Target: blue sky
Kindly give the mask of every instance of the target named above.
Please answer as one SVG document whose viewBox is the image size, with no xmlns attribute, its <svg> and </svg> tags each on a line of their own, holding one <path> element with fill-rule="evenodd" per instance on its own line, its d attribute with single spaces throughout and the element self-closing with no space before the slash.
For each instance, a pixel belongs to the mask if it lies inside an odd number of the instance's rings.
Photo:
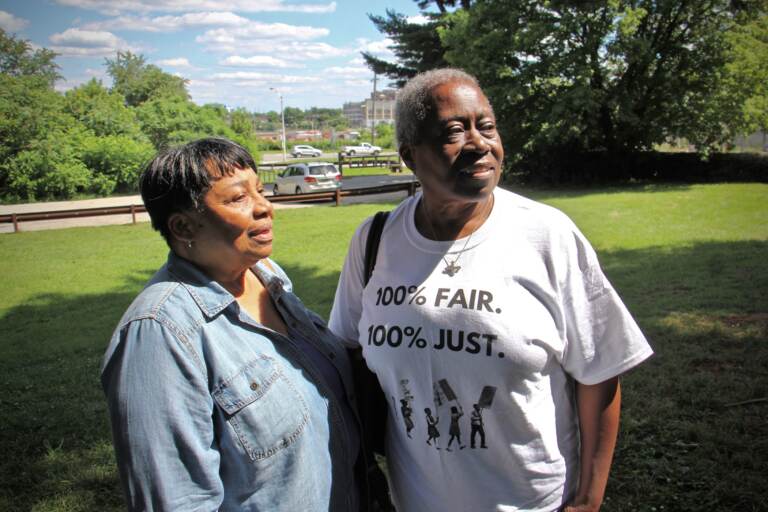
<svg viewBox="0 0 768 512">
<path fill-rule="evenodd" d="M 165 71 L 189 79 L 188 88 L 195 103 L 222 103 L 230 107 L 242 107 L 258 112 L 279 109 L 279 97 L 270 87 L 283 92 L 285 106 L 305 108 L 313 106 L 339 108 L 346 101 L 360 101 L 371 93 L 373 75 L 360 58 L 360 50 L 365 49 L 385 58 L 391 58 L 387 40 L 374 28 L 366 13 L 383 14 L 388 7 L 417 19 L 419 12 L 414 0 L 361 1 L 347 0 L 46 0 L 0 1 L 0 28 L 37 46 L 49 48 L 60 54 L 56 59 L 64 78 L 56 84 L 58 90 L 67 90 L 95 77 L 110 86 L 110 78 L 105 74 L 104 58 L 113 58 L 119 49 L 141 54 Z"/>
</svg>

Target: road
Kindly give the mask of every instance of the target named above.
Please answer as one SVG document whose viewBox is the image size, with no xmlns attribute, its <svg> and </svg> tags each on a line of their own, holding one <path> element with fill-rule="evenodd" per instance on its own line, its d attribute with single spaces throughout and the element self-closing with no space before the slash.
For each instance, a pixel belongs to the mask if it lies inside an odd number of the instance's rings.
<svg viewBox="0 0 768 512">
<path fill-rule="evenodd" d="M 356 189 L 396 183 L 406 183 L 417 180 L 412 174 L 390 174 L 388 175 L 356 176 L 348 177 L 344 177 L 342 181 L 342 190 Z M 272 185 L 268 184 L 266 187 L 271 194 Z"/>
<path fill-rule="evenodd" d="M 74 201 L 47 202 L 11 205 L 0 205 L 0 214 L 22 213 L 108 207 L 112 206 L 139 205 L 142 201 L 139 195 L 126 196 Z M 31 231 L 74 227 L 125 224 L 129 224 L 133 221 L 131 215 L 127 214 L 52 220 L 22 222 L 19 227 L 23 231 Z M 342 185 L 342 189 L 361 188 L 379 185 L 412 181 L 414 177 L 408 174 L 402 175 L 362 176 L 345 178 Z M 342 199 L 344 204 L 373 203 L 396 201 L 404 199 L 407 195 L 406 191 L 393 193 L 350 197 Z M 275 209 L 311 207 L 315 206 L 328 206 L 328 202 L 320 203 L 275 203 Z M 0 224 L 0 233 L 13 233 L 13 224 Z M 141 213 L 136 216 L 138 222 L 148 222 L 149 218 L 147 213 Z M 271 188 L 268 186 L 268 195 L 271 195 Z"/>
</svg>

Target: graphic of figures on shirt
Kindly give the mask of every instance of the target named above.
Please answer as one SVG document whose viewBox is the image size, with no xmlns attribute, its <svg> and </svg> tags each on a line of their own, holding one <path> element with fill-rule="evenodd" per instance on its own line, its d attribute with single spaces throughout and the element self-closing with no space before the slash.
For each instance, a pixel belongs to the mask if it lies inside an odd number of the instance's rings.
<svg viewBox="0 0 768 512">
<path fill-rule="evenodd" d="M 479 434 L 480 440 L 480 448 L 487 449 L 483 419 L 482 414 L 484 408 L 490 408 L 496 391 L 496 387 L 490 386 L 485 386 L 482 391 L 477 403 L 473 404 L 473 410 L 470 417 L 471 430 L 470 437 L 470 448 L 476 449 L 476 438 Z"/>
<path fill-rule="evenodd" d="M 406 399 L 401 399 L 401 412 L 405 425 L 407 437 L 411 438 L 411 432 L 414 427 L 414 423 L 412 417 L 413 410 L 409 403 Z"/>
<path fill-rule="evenodd" d="M 430 408 L 425 408 L 424 411 L 426 415 L 428 437 L 426 441 L 428 445 L 432 445 L 431 441 L 434 441 L 434 447 L 439 451 L 438 438 L 440 434 L 437 428 L 437 425 L 439 421 L 439 417 L 434 417 L 431 412 Z"/>
<path fill-rule="evenodd" d="M 401 379 L 400 384 L 402 397 L 400 400 L 400 409 L 406 429 L 406 433 L 409 438 L 411 438 L 411 432 L 414 428 L 414 422 L 412 418 L 413 410 L 412 403 L 414 398 L 408 386 L 408 379 Z"/>
<path fill-rule="evenodd" d="M 464 414 L 460 404 L 456 406 L 451 406 L 451 421 L 449 431 L 450 436 L 446 450 L 451 452 L 451 446 L 454 440 L 458 441 L 459 448 L 463 450 L 466 446 L 461 443 L 461 432 L 459 424 L 459 420 Z"/>
<path fill-rule="evenodd" d="M 479 433 L 480 439 L 480 448 L 487 448 L 485 438 L 485 434 L 482 415 L 482 410 L 477 403 L 473 405 L 473 410 L 470 417 L 471 428 L 470 441 L 470 447 L 475 450 L 476 446 L 476 437 Z"/>
<path fill-rule="evenodd" d="M 465 447 L 461 442 L 461 429 L 459 423 L 460 418 L 464 415 L 461 405 L 458 401 L 457 396 L 452 388 L 446 379 L 441 379 L 437 382 L 436 395 L 441 399 L 443 395 L 446 401 L 451 402 L 455 402 L 455 405 L 451 405 L 450 411 L 451 413 L 451 422 L 449 428 L 449 432 L 450 436 L 447 447 L 447 451 L 451 451 L 451 446 L 455 439 L 458 443 L 461 450 Z"/>
</svg>

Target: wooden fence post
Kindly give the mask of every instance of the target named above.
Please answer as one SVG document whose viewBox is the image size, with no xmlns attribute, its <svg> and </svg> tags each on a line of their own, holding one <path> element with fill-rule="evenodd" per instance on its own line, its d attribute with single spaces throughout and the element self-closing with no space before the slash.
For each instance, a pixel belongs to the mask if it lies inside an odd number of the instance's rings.
<svg viewBox="0 0 768 512">
<path fill-rule="evenodd" d="M 11 215 L 13 224 L 14 226 L 14 232 L 19 232 L 19 229 L 17 217 L 16 213 L 12 213 Z"/>
<path fill-rule="evenodd" d="M 132 224 L 136 224 L 136 212 L 135 205 L 131 204 L 130 207 L 131 214 L 132 218 Z"/>
<path fill-rule="evenodd" d="M 341 189 L 339 188 L 338 187 L 335 191 L 335 200 L 336 206 L 340 206 L 341 202 Z"/>
</svg>

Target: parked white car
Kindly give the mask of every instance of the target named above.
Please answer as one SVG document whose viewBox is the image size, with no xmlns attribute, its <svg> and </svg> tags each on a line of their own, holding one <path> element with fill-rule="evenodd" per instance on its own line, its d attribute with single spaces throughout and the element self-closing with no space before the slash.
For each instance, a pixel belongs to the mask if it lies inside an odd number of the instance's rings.
<svg viewBox="0 0 768 512">
<path fill-rule="evenodd" d="M 360 143 L 359 145 L 349 146 L 343 146 L 342 153 L 350 156 L 373 155 L 377 155 L 381 152 L 382 148 L 378 146 L 374 146 L 368 143 Z"/>
<path fill-rule="evenodd" d="M 279 175 L 275 179 L 273 190 L 273 195 L 284 194 L 298 194 L 334 190 L 341 187 L 342 181 L 342 177 L 335 165 L 331 163 L 319 162 L 291 164 Z"/>
<path fill-rule="evenodd" d="M 294 145 L 291 151 L 291 155 L 295 158 L 302 156 L 317 157 L 322 156 L 322 151 L 318 149 L 308 145 Z"/>
</svg>

